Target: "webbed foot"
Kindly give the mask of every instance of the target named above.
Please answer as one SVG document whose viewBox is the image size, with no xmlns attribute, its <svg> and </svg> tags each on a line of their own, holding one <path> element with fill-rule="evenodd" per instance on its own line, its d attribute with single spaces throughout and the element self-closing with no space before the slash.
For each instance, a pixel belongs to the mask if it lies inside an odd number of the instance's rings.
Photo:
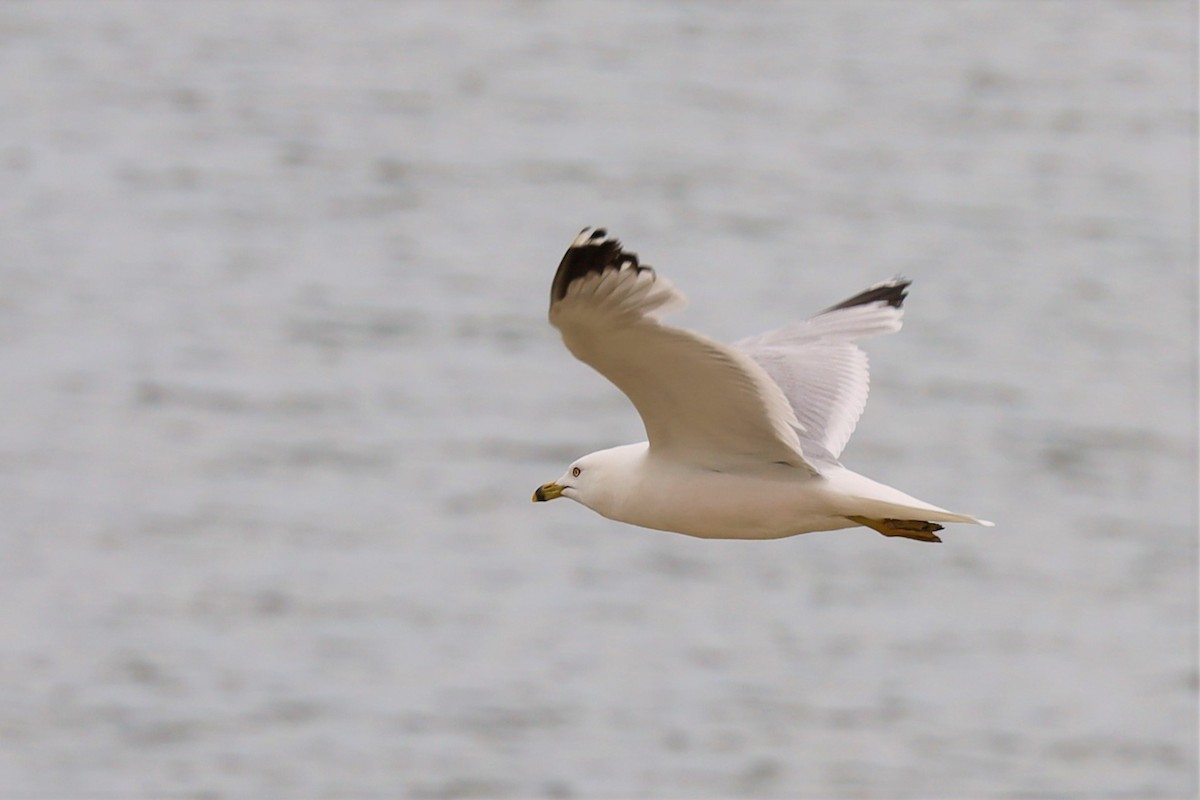
<svg viewBox="0 0 1200 800">
<path fill-rule="evenodd" d="M 943 529 L 944 526 L 929 521 L 893 519 L 877 519 L 858 516 L 848 516 L 847 518 L 856 523 L 872 529 L 885 536 L 909 538 L 920 541 L 931 542 L 942 542 L 935 532 Z"/>
</svg>

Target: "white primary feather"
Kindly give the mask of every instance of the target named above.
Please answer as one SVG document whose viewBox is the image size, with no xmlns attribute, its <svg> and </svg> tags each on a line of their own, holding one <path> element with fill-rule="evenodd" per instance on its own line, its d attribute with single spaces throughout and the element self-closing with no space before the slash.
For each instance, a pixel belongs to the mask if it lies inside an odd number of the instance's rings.
<svg viewBox="0 0 1200 800">
<path fill-rule="evenodd" d="M 685 302 L 683 296 L 667 281 L 636 261 L 605 237 L 588 228 L 576 240 L 560 268 L 561 281 L 556 280 L 549 317 L 571 352 L 605 376 L 630 398 L 642 418 L 652 452 L 708 469 L 749 471 L 783 465 L 802 468 L 812 475 L 816 471 L 805 461 L 797 432 L 799 423 L 786 396 L 756 361 L 734 348 L 691 331 L 660 323 L 658 315 Z"/>
<path fill-rule="evenodd" d="M 903 311 L 883 299 L 867 303 L 833 307 L 807 320 L 739 341 L 735 346 L 755 360 L 781 389 L 788 399 L 801 426 L 800 439 L 805 456 L 819 462 L 837 460 L 852 434 L 865 407 L 869 390 L 869 363 L 867 355 L 852 341 L 900 330 Z M 896 279 L 872 287 L 862 294 L 893 288 L 902 291 L 907 282 Z"/>
</svg>

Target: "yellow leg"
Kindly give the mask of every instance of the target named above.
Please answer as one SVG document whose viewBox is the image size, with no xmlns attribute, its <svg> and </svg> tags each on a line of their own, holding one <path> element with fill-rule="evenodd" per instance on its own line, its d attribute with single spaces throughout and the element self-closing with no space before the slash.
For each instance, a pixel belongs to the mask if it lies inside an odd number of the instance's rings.
<svg viewBox="0 0 1200 800">
<path fill-rule="evenodd" d="M 910 538 L 916 540 L 930 542 L 939 542 L 943 541 L 934 532 L 944 529 L 941 525 L 927 521 L 890 519 L 877 519 L 858 516 L 848 516 L 847 518 L 856 523 L 872 529 L 885 536 Z"/>
</svg>

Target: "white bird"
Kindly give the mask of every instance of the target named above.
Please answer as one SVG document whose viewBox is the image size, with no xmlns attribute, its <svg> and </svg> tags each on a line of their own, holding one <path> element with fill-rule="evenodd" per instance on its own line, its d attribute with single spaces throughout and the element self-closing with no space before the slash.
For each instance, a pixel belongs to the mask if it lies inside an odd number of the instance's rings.
<svg viewBox="0 0 1200 800">
<path fill-rule="evenodd" d="M 566 251 L 552 283 L 549 321 L 558 328 L 568 349 L 626 393 L 642 418 L 648 441 L 594 452 L 577 459 L 558 480 L 538 487 L 534 501 L 568 497 L 613 520 L 705 538 L 768 539 L 866 525 L 882 534 L 938 543 L 943 521 L 992 526 L 991 522 L 939 508 L 847 469 L 838 460 L 865 406 L 869 382 L 867 357 L 853 340 L 899 330 L 908 281 L 900 278 L 880 283 L 802 322 L 727 345 L 660 321 L 663 314 L 686 303 L 684 296 L 602 229 L 585 228 Z"/>
</svg>

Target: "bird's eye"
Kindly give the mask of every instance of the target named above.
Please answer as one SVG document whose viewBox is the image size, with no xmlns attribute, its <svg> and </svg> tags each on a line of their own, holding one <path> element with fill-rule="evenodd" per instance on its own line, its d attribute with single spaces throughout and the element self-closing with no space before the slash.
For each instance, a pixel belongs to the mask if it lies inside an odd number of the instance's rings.
<svg viewBox="0 0 1200 800">
<path fill-rule="evenodd" d="M 578 477 L 581 473 L 581 469 L 578 467 L 573 467 L 570 474 L 574 477 Z"/>
</svg>

